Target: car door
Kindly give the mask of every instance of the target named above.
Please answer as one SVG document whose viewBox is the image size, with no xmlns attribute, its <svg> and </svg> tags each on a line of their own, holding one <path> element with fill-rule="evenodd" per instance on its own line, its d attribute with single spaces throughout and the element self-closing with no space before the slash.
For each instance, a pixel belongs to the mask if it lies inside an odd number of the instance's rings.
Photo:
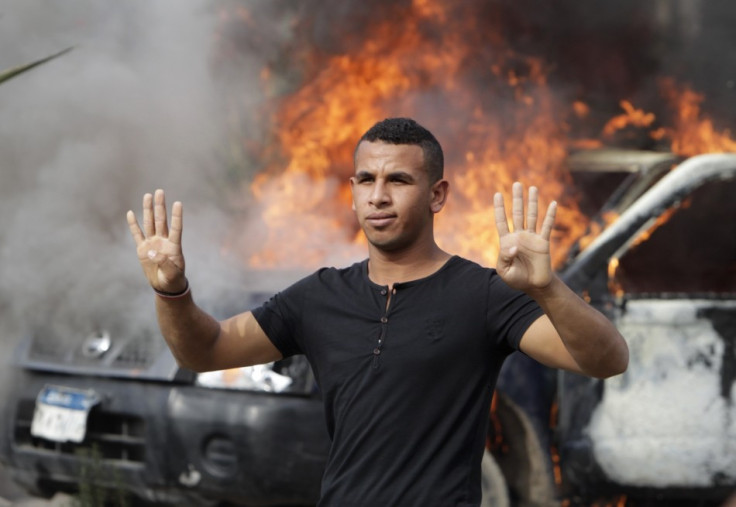
<svg viewBox="0 0 736 507">
<path fill-rule="evenodd" d="M 727 495 L 736 483 L 736 257 L 736 156 L 721 155 L 697 157 L 677 168 L 631 206 L 565 273 L 568 282 L 586 295 L 610 316 L 629 344 L 630 362 L 627 373 L 604 381 L 585 380 L 563 373 L 560 384 L 561 451 L 566 477 L 581 491 L 611 490 L 687 494 L 697 497 Z"/>
</svg>

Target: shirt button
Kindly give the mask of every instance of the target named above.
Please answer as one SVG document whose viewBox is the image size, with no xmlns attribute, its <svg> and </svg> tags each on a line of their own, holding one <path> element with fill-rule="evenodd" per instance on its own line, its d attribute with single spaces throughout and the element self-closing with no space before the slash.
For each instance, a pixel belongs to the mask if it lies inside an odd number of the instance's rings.
<svg viewBox="0 0 736 507">
<path fill-rule="evenodd" d="M 382 289 L 381 291 L 381 295 L 385 295 L 383 296 L 387 295 L 387 291 L 386 289 Z"/>
<path fill-rule="evenodd" d="M 387 323 L 388 319 L 385 316 L 381 318 L 381 323 Z"/>
<path fill-rule="evenodd" d="M 381 354 L 381 350 L 378 348 L 374 348 L 373 353 L 375 355 L 379 355 Z"/>
</svg>

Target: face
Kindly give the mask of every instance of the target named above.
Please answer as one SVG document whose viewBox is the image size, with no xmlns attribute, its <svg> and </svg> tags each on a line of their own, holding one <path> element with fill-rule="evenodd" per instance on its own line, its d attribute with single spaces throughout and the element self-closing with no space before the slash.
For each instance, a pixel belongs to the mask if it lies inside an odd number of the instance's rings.
<svg viewBox="0 0 736 507">
<path fill-rule="evenodd" d="M 350 179 L 353 198 L 353 208 L 360 224 L 371 246 L 388 252 L 406 249 L 422 241 L 433 241 L 433 214 L 439 212 L 444 204 L 448 183 L 443 179 L 431 185 L 423 163 L 424 157 L 421 147 L 414 145 L 396 145 L 388 143 L 362 141 L 358 147 L 355 157 L 355 175 Z"/>
</svg>

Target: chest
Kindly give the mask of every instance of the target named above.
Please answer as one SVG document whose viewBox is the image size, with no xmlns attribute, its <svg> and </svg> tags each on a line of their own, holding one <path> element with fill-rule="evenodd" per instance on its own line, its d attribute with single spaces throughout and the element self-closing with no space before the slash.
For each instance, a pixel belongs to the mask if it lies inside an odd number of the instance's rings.
<svg viewBox="0 0 736 507">
<path fill-rule="evenodd" d="M 389 297 L 387 291 L 372 287 L 362 291 L 342 291 L 318 298 L 309 298 L 305 304 L 302 327 L 303 347 L 323 388 L 329 388 L 330 383 L 342 383 L 352 378 L 372 375 L 420 378 L 435 375 L 449 364 L 462 364 L 468 367 L 481 366 L 492 352 L 487 334 L 485 300 L 470 291 L 456 291 L 452 294 L 442 290 L 433 290 L 417 287 L 398 289 Z"/>
</svg>

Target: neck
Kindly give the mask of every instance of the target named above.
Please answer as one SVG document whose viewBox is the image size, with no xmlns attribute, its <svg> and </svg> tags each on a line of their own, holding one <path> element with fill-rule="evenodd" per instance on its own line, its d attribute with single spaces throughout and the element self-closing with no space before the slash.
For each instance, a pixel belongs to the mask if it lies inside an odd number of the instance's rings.
<svg viewBox="0 0 736 507">
<path fill-rule="evenodd" d="M 429 245 L 418 245 L 399 251 L 383 251 L 373 246 L 369 246 L 369 259 L 368 268 L 369 278 L 375 283 L 392 287 L 394 283 L 406 282 L 426 277 L 432 274 L 441 268 L 451 256 L 433 241 Z"/>
</svg>

